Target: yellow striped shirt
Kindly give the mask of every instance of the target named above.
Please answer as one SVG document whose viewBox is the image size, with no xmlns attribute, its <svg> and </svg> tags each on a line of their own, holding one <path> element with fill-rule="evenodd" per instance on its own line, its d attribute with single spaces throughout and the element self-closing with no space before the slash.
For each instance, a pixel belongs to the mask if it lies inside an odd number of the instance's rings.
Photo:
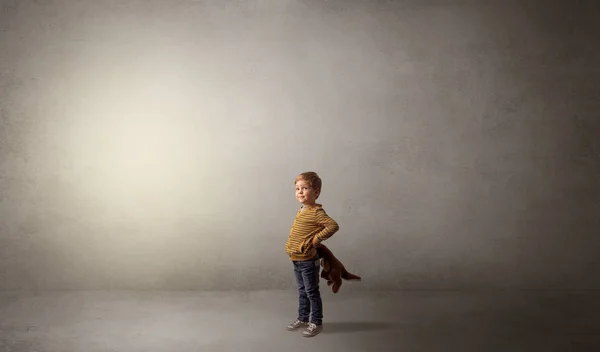
<svg viewBox="0 0 600 352">
<path fill-rule="evenodd" d="M 315 257 L 317 252 L 313 244 L 313 239 L 317 244 L 329 238 L 340 229 L 336 221 L 327 215 L 321 204 L 315 204 L 304 209 L 300 208 L 297 212 L 286 243 L 285 248 L 290 260 L 296 261 L 309 260 Z"/>
</svg>

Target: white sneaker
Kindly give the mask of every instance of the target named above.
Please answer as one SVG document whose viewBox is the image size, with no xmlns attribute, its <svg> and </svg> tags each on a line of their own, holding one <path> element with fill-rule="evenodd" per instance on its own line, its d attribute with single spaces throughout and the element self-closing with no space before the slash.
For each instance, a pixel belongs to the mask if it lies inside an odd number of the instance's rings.
<svg viewBox="0 0 600 352">
<path fill-rule="evenodd" d="M 323 325 L 317 325 L 313 323 L 309 323 L 308 326 L 304 332 L 303 330 L 303 336 L 306 337 L 311 337 L 315 336 L 321 332 L 323 328 Z"/>
<path fill-rule="evenodd" d="M 288 331 L 293 331 L 301 327 L 304 327 L 308 325 L 308 322 L 304 322 L 297 319 L 286 327 Z"/>
</svg>

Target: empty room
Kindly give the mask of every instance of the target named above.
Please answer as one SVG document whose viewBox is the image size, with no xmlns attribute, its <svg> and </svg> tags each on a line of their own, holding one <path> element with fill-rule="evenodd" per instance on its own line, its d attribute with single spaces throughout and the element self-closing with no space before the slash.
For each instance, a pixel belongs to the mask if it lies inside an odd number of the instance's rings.
<svg viewBox="0 0 600 352">
<path fill-rule="evenodd" d="M 522 0 L 4 0 L 0 2 L 0 352 L 163 352 L 280 351 L 533 352 L 600 351 L 600 1 Z"/>
</svg>

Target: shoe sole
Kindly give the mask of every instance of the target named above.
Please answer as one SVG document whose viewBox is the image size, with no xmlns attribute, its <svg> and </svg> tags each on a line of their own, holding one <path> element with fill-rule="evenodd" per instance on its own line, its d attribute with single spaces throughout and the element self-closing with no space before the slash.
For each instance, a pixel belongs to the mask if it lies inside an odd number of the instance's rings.
<svg viewBox="0 0 600 352">
<path fill-rule="evenodd" d="M 305 328 L 307 326 L 305 325 L 303 326 L 299 326 L 294 328 L 290 327 L 286 327 L 287 330 L 290 331 L 295 331 L 301 328 Z"/>
</svg>

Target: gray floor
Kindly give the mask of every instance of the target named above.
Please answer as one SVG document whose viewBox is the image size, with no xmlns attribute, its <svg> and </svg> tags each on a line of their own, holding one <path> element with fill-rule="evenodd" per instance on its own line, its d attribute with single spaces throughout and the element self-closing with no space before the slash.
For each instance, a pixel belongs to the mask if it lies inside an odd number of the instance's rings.
<svg viewBox="0 0 600 352">
<path fill-rule="evenodd" d="M 324 292 L 325 318 L 324 332 L 313 338 L 303 338 L 300 331 L 288 333 L 284 326 L 295 318 L 296 298 L 294 291 L 223 292 L 157 291 L 152 292 L 100 291 L 0 292 L 0 351 L 22 352 L 51 351 L 63 352 L 128 351 L 286 351 L 479 351 L 600 351 L 600 291 L 435 291 L 363 292 L 343 289 L 338 295 Z"/>
</svg>

